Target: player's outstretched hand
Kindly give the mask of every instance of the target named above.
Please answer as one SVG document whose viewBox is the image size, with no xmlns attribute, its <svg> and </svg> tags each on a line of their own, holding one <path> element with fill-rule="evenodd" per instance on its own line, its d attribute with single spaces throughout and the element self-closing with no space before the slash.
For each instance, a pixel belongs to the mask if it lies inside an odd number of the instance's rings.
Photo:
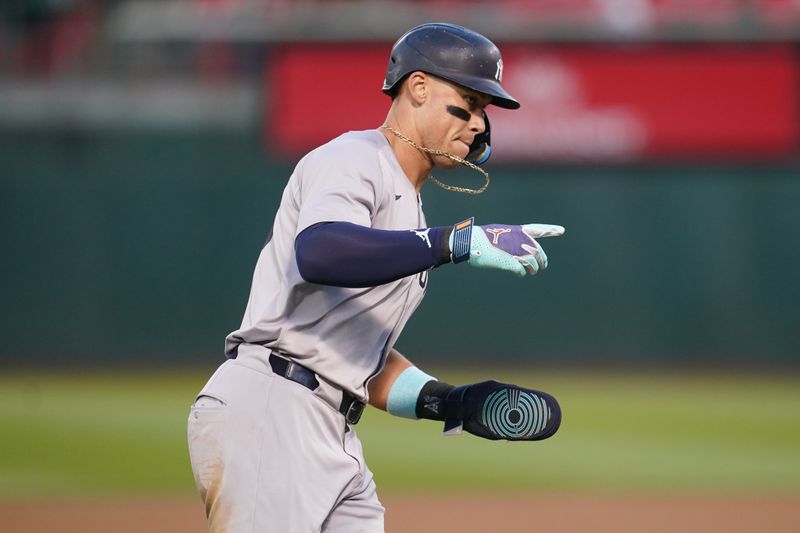
<svg viewBox="0 0 800 533">
<path fill-rule="evenodd" d="M 444 413 L 445 421 L 444 434 L 457 434 L 466 431 L 480 437 L 492 440 L 527 441 L 542 440 L 554 435 L 560 426 L 561 416 L 560 406 L 553 396 L 544 392 L 495 381 L 487 381 L 479 383 L 457 387 L 450 391 L 445 400 Z"/>
<path fill-rule="evenodd" d="M 546 254 L 536 238 L 559 236 L 565 232 L 565 228 L 559 225 L 539 224 L 516 225 L 494 224 L 479 226 L 473 225 L 474 219 L 470 219 L 456 225 L 451 236 L 451 247 L 453 262 L 467 261 L 471 265 L 479 268 L 496 269 L 513 272 L 519 276 L 534 275 L 540 270 L 547 268 L 548 263 Z"/>
</svg>

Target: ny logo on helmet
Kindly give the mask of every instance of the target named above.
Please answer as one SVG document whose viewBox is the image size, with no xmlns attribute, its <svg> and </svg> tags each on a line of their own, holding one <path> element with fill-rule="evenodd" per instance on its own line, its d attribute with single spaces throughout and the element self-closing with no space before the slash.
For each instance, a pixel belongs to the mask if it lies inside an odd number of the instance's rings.
<svg viewBox="0 0 800 533">
<path fill-rule="evenodd" d="M 498 82 L 502 82 L 503 64 L 502 59 L 498 59 L 497 64 L 497 71 L 496 69 L 495 77 Z"/>
</svg>

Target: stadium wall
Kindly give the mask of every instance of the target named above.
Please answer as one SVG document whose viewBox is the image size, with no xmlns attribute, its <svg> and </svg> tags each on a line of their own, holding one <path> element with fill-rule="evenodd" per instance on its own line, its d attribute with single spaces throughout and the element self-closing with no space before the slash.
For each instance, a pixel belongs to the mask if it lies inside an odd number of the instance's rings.
<svg viewBox="0 0 800 533">
<path fill-rule="evenodd" d="M 518 279 L 450 264 L 430 273 L 428 296 L 400 339 L 399 348 L 423 363 L 455 358 L 467 362 L 492 354 L 499 360 L 577 364 L 611 361 L 681 364 L 750 363 L 764 365 L 794 363 L 800 350 L 797 303 L 800 297 L 798 236 L 800 232 L 800 164 L 793 162 L 755 165 L 711 164 L 592 166 L 526 166 L 489 168 L 494 182 L 486 194 L 476 199 L 427 187 L 423 195 L 429 225 L 450 224 L 474 214 L 479 222 L 546 222 L 566 225 L 565 237 L 543 241 L 552 267 L 535 279 Z M 264 154 L 261 134 L 66 132 L 0 134 L 0 188 L 2 227 L 0 358 L 2 364 L 81 365 L 114 362 L 206 363 L 221 359 L 224 335 L 238 326 L 247 299 L 252 269 L 271 223 L 292 164 L 274 161 Z M 462 171 L 439 177 L 465 182 L 478 178 Z"/>
</svg>

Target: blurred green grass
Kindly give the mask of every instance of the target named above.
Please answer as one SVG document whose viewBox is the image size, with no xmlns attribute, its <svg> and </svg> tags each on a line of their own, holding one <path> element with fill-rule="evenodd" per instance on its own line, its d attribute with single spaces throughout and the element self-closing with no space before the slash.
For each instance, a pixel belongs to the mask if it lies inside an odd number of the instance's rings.
<svg viewBox="0 0 800 533">
<path fill-rule="evenodd" d="M 478 381 L 488 376 L 549 391 L 559 399 L 565 414 L 561 430 L 550 440 L 533 443 L 490 442 L 468 436 L 442 437 L 440 423 L 399 419 L 369 408 L 357 429 L 380 491 L 501 491 L 626 492 L 800 493 L 800 376 L 756 376 L 720 374 L 545 372 L 509 369 L 460 373 L 433 372 L 442 379 L 454 383 Z M 0 498 L 102 495 L 194 494 L 194 486 L 186 449 L 186 419 L 192 398 L 212 372 L 197 372 L 146 374 L 122 370 L 79 374 L 5 373 L 0 379 Z"/>
</svg>

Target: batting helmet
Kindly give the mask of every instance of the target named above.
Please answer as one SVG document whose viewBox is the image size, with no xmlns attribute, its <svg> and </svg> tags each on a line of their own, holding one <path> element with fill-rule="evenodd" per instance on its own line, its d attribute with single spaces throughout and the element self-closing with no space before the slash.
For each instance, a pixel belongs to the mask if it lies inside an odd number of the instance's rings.
<svg viewBox="0 0 800 533">
<path fill-rule="evenodd" d="M 503 65 L 500 52 L 496 45 L 479 33 L 460 26 L 444 23 L 426 23 L 413 28 L 400 37 L 392 49 L 382 89 L 387 94 L 391 94 L 395 88 L 406 76 L 415 71 L 420 71 L 428 73 L 491 96 L 493 104 L 503 108 L 516 109 L 520 107 L 520 103 L 501 87 Z"/>
</svg>

